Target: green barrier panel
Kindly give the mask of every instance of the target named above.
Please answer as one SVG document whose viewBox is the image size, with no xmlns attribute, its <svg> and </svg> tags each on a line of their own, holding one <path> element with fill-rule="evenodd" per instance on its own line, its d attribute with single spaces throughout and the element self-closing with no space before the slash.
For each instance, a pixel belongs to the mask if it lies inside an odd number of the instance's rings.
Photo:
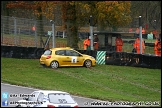
<svg viewBox="0 0 162 108">
<path fill-rule="evenodd" d="M 105 64 L 105 61 L 106 51 L 97 51 L 96 63 L 99 64 Z"/>
<path fill-rule="evenodd" d="M 147 37 L 147 39 L 153 39 L 153 34 L 148 34 Z"/>
</svg>

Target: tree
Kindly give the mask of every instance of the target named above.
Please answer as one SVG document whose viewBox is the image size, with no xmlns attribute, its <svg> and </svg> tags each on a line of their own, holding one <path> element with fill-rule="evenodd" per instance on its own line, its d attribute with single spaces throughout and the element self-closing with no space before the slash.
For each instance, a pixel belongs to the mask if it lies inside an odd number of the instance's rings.
<svg viewBox="0 0 162 108">
<path fill-rule="evenodd" d="M 65 26 L 67 30 L 67 46 L 69 46 L 73 48 L 78 49 L 78 44 L 77 46 L 78 42 L 78 31 L 77 16 L 76 10 L 77 6 L 77 3 L 75 2 L 71 2 L 65 1 L 67 2 L 63 2 L 62 5 L 62 10 L 64 14 L 63 15 L 64 22 L 66 22 L 66 25 Z"/>
<path fill-rule="evenodd" d="M 89 23 L 89 18 L 92 14 L 94 26 L 98 26 L 99 30 L 102 30 L 106 28 L 107 27 L 111 27 L 116 28 L 120 26 L 124 26 L 128 24 L 131 20 L 130 13 L 130 2 L 128 1 L 34 1 L 35 2 L 29 2 L 34 4 L 32 5 L 31 5 L 34 9 L 34 13 L 41 17 L 43 17 L 40 15 L 43 15 L 50 19 L 50 20 L 55 18 L 54 12 L 58 6 L 59 8 L 60 6 L 60 11 L 62 14 L 63 27 L 67 32 L 67 46 L 69 46 L 77 49 L 78 47 L 78 28 L 85 24 Z M 23 2 L 18 0 L 19 4 L 23 4 Z M 30 5 L 20 5 L 23 6 L 28 7 Z"/>
<path fill-rule="evenodd" d="M 104 29 L 106 27 L 111 27 L 116 28 L 124 26 L 130 23 L 131 22 L 130 9 L 130 2 L 126 1 L 106 1 L 102 2 L 98 2 L 96 5 L 97 9 L 96 14 L 98 14 L 97 16 L 98 20 L 97 18 L 98 23 L 102 28 L 100 30 Z"/>
<path fill-rule="evenodd" d="M 148 24 L 150 29 L 151 28 L 153 27 L 155 30 L 155 24 L 160 30 L 161 26 L 161 1 L 131 1 L 131 17 L 134 18 L 138 18 L 138 16 L 142 16 L 142 25 L 145 26 L 145 24 Z M 153 21 L 156 20 L 156 22 Z"/>
</svg>

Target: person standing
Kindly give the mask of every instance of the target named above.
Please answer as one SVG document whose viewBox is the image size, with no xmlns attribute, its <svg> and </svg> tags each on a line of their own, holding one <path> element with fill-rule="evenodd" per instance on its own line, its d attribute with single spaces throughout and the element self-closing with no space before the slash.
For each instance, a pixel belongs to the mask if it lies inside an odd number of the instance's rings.
<svg viewBox="0 0 162 108">
<path fill-rule="evenodd" d="M 144 28 L 142 28 L 142 34 L 145 34 L 146 32 Z"/>
<path fill-rule="evenodd" d="M 90 40 L 88 36 L 83 42 L 84 51 L 85 50 L 90 50 Z"/>
<path fill-rule="evenodd" d="M 135 50 L 136 50 L 136 53 L 139 54 L 140 54 L 140 40 L 139 36 L 138 36 L 135 41 L 133 45 Z M 143 40 L 142 41 L 142 54 L 144 54 L 145 46 L 145 44 Z"/>
<path fill-rule="evenodd" d="M 133 29 L 131 28 L 129 28 L 129 32 L 133 32 Z"/>
<path fill-rule="evenodd" d="M 118 34 L 116 40 L 115 38 L 116 51 L 117 52 L 122 52 L 123 40 L 122 41 L 121 36 L 122 35 Z"/>
<path fill-rule="evenodd" d="M 154 44 L 154 51 L 156 56 L 161 56 L 161 40 L 158 38 L 156 38 L 156 40 Z"/>
<path fill-rule="evenodd" d="M 93 43 L 94 41 L 93 47 L 94 45 L 94 50 L 98 50 L 99 42 L 99 40 L 97 34 L 94 34 L 94 40 Z"/>
<path fill-rule="evenodd" d="M 140 31 L 139 28 L 136 28 L 136 34 L 139 34 Z"/>
<path fill-rule="evenodd" d="M 36 29 L 35 24 L 32 28 L 33 31 L 37 30 Z"/>
<path fill-rule="evenodd" d="M 138 27 L 137 29 L 136 27 L 135 36 L 138 36 L 140 31 Z"/>
</svg>

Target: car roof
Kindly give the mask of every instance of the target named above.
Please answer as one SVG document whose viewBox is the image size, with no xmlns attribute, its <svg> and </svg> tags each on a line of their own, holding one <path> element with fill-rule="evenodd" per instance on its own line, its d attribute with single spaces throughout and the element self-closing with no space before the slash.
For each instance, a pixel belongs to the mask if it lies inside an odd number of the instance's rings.
<svg viewBox="0 0 162 108">
<path fill-rule="evenodd" d="M 49 50 L 62 50 L 69 49 L 73 49 L 69 47 L 61 47 L 59 48 L 52 48 Z"/>
<path fill-rule="evenodd" d="M 54 93 L 58 93 L 69 94 L 69 93 L 61 91 L 49 90 L 38 90 L 33 92 L 43 92 L 45 94 Z"/>
</svg>

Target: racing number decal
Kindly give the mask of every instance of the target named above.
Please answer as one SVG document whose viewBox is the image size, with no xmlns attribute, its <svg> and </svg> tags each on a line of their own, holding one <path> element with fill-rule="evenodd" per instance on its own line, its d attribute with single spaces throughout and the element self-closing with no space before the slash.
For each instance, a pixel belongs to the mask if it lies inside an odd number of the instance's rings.
<svg viewBox="0 0 162 108">
<path fill-rule="evenodd" d="M 72 57 L 71 62 L 73 63 L 77 63 L 77 57 Z"/>
<path fill-rule="evenodd" d="M 67 103 L 66 99 L 59 99 L 57 100 L 61 103 Z"/>
</svg>

